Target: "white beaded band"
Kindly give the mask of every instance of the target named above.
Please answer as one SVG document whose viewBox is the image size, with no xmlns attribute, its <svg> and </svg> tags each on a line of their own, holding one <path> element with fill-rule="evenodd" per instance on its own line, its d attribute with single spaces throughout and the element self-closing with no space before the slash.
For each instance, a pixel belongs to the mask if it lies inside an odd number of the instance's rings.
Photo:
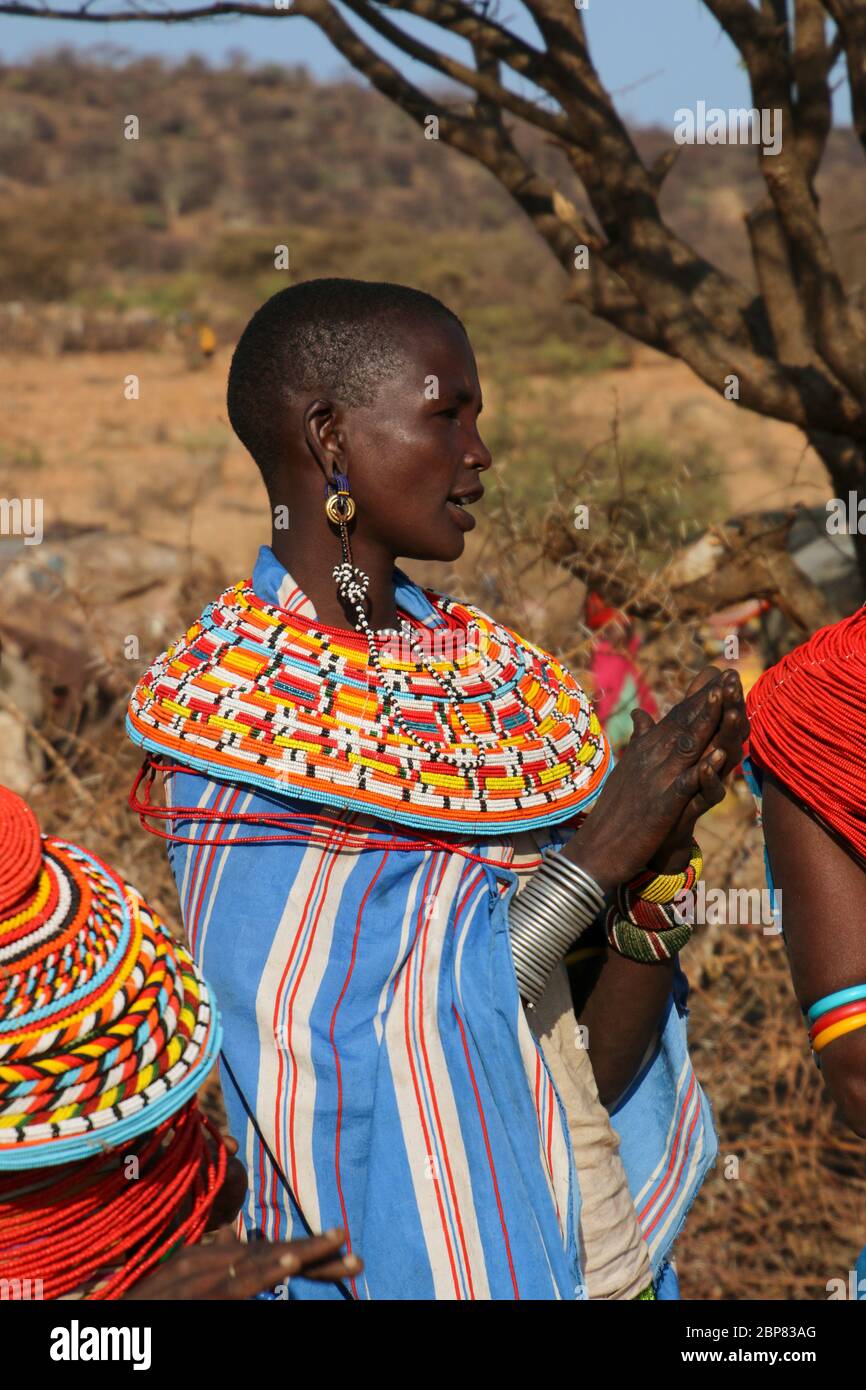
<svg viewBox="0 0 866 1390">
<path fill-rule="evenodd" d="M 576 939 L 588 929 L 605 908 L 605 894 L 593 878 L 559 851 L 549 846 L 541 853 L 542 864 L 521 892 L 513 896 L 509 909 L 509 929 L 516 976 L 521 995 L 533 1005 L 537 1005 L 558 962 L 563 959 Z"/>
</svg>

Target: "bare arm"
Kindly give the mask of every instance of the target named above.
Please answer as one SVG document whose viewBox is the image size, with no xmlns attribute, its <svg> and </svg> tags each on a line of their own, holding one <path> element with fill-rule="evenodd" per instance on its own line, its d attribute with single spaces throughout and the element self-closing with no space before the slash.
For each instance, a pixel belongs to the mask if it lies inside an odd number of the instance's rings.
<svg viewBox="0 0 866 1390">
<path fill-rule="evenodd" d="M 637 963 L 609 950 L 586 1002 L 575 1001 L 578 1020 L 587 1030 L 587 1046 L 602 1105 L 610 1106 L 624 1092 L 635 1076 L 651 1042 L 657 1035 L 662 1014 L 670 995 L 674 969 L 674 960 L 651 965 Z"/>
<path fill-rule="evenodd" d="M 866 983 L 866 871 L 799 803 L 775 778 L 765 774 L 762 804 L 764 831 L 775 887 L 781 891 L 781 911 L 794 988 L 800 1005 L 804 1010 L 823 997 L 845 987 Z M 866 1029 L 860 1029 L 833 1040 L 820 1054 L 824 1081 L 846 1120 L 859 1135 L 866 1137 Z"/>
</svg>

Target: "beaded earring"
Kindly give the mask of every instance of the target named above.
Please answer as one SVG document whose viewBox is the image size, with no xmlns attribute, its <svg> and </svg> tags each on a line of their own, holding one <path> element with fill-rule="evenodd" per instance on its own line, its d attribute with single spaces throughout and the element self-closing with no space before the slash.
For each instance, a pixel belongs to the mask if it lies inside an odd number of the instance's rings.
<svg viewBox="0 0 866 1390">
<path fill-rule="evenodd" d="M 339 527 L 342 553 L 342 562 L 333 569 L 333 576 L 337 583 L 337 592 L 341 599 L 352 604 L 358 612 L 359 621 L 355 625 L 357 630 L 362 630 L 362 624 L 366 624 L 366 617 L 363 611 L 363 602 L 369 586 L 369 578 L 354 565 L 347 525 L 355 517 L 356 505 L 350 493 L 348 476 L 335 470 L 332 479 L 325 484 L 325 511 L 329 521 Z"/>
<path fill-rule="evenodd" d="M 331 481 L 326 482 L 325 487 L 326 505 L 325 509 L 329 519 L 336 524 L 351 521 L 355 514 L 356 509 L 354 499 L 350 496 L 348 476 L 335 472 Z M 348 536 L 346 542 L 348 546 Z"/>
</svg>

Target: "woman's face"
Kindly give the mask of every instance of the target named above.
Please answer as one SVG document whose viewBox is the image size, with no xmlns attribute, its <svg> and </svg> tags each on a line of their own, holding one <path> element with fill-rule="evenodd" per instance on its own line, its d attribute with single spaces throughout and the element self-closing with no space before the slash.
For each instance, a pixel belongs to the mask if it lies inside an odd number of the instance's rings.
<svg viewBox="0 0 866 1390">
<path fill-rule="evenodd" d="M 477 423 L 482 401 L 475 359 L 467 338 L 457 324 L 434 318 L 406 329 L 405 365 L 393 379 L 384 381 L 374 405 L 352 408 L 344 417 L 345 464 L 358 510 L 356 524 L 371 543 L 380 543 L 397 556 L 423 560 L 452 561 L 463 552 L 467 531 L 475 524 L 468 502 L 461 508 L 448 500 L 457 493 L 484 491 L 479 475 L 492 465 L 492 456 L 479 435 Z"/>
</svg>

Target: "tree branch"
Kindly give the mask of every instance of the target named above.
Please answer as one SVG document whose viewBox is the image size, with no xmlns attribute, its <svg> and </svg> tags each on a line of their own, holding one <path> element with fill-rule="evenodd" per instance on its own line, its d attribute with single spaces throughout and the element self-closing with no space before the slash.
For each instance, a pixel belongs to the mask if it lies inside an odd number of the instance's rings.
<svg viewBox="0 0 866 1390">
<path fill-rule="evenodd" d="M 866 5 L 845 0 L 794 0 L 796 27 L 792 32 L 783 0 L 703 0 L 746 59 L 755 106 L 782 110 L 786 138 L 779 155 L 760 159 L 769 198 L 749 215 L 748 226 L 762 297 L 700 256 L 663 221 L 658 203 L 659 186 L 677 151 L 668 151 L 648 170 L 590 58 L 581 12 L 565 0 L 523 0 L 547 47 L 540 51 L 464 0 L 343 0 L 349 11 L 399 50 L 475 94 L 471 114 L 444 108 L 368 45 L 330 0 L 294 0 L 286 11 L 245 0 L 216 0 L 189 10 L 143 9 L 127 0 L 122 9 L 97 12 L 88 0 L 70 9 L 0 0 L 0 13 L 98 23 L 180 23 L 217 16 L 304 17 L 314 22 L 352 67 L 423 128 L 436 113 L 442 140 L 485 166 L 511 195 L 569 274 L 568 298 L 638 339 L 683 360 L 719 394 L 732 374 L 740 379 L 740 404 L 815 431 L 866 439 L 866 325 L 846 299 L 818 217 L 813 183 L 826 143 L 830 120 L 829 71 L 842 44 L 859 87 L 854 99 L 866 142 Z M 521 155 L 503 118 L 504 111 L 547 133 L 562 149 L 586 191 L 598 227 Z M 465 39 L 472 49 L 475 66 L 451 58 L 407 33 L 382 13 L 383 8 L 413 14 Z M 503 66 L 535 84 L 559 109 L 551 111 L 504 86 Z M 590 248 L 590 267 L 575 271 L 573 252 L 577 242 Z M 827 46 L 821 5 L 837 21 L 836 41 Z"/>
<path fill-rule="evenodd" d="M 815 359 L 815 354 L 790 262 L 789 248 L 771 200 L 765 197 L 745 218 L 759 287 L 766 307 L 779 357 L 787 363 L 803 365 Z"/>
<path fill-rule="evenodd" d="M 633 294 L 604 263 L 601 239 L 550 181 L 531 169 L 516 149 L 511 138 L 501 123 L 479 125 L 471 120 L 444 113 L 439 116 L 440 132 L 445 141 L 487 167 L 509 192 L 571 276 L 569 298 L 634 337 L 653 346 L 663 347 L 654 324 Z M 326 0 L 303 0 L 304 13 L 323 30 L 340 52 L 382 92 L 422 126 L 436 104 L 404 80 L 363 42 Z M 593 248 L 588 270 L 574 271 L 575 241 Z"/>
<path fill-rule="evenodd" d="M 412 37 L 382 15 L 365 0 L 342 0 L 346 7 L 383 37 L 409 56 L 474 91 L 488 102 L 495 103 L 530 124 L 566 139 L 571 136 L 571 127 L 564 116 L 547 111 L 504 87 L 489 71 L 481 72 L 442 54 L 424 43 Z"/>
<path fill-rule="evenodd" d="M 789 60 L 782 43 L 784 32 L 774 18 L 753 8 L 746 0 L 702 0 L 739 47 L 748 70 L 754 107 L 761 111 L 779 112 L 782 124 L 781 148 L 774 156 L 762 151 L 758 162 L 788 247 L 792 269 L 802 285 L 810 338 L 835 377 L 857 398 L 866 400 L 866 326 L 860 313 L 848 302 L 828 242 L 819 219 L 806 164 L 796 138 L 796 124 L 790 97 Z"/>
<path fill-rule="evenodd" d="M 823 156 L 832 121 L 832 104 L 828 78 L 834 57 L 826 39 L 825 16 L 820 0 L 795 0 L 795 34 L 792 60 L 797 92 L 795 111 L 796 139 L 806 178 L 814 196 L 814 180 Z"/>
<path fill-rule="evenodd" d="M 784 36 L 784 26 L 779 24 L 776 14 L 755 9 L 749 0 L 703 0 L 704 5 L 714 16 L 747 62 L 756 45 L 769 42 L 776 43 Z"/>
<path fill-rule="evenodd" d="M 861 5 L 854 6 L 846 0 L 823 0 L 824 7 L 836 25 L 838 34 L 845 56 L 851 96 L 853 121 L 862 147 L 866 150 L 866 16 Z"/>
<path fill-rule="evenodd" d="M 94 0 L 86 0 L 79 6 L 70 7 L 21 3 L 17 0 L 4 0 L 0 5 L 0 14 L 52 20 L 60 19 L 96 23 L 184 23 L 199 19 L 233 15 L 249 15 L 266 18 L 290 18 L 301 11 L 296 8 L 280 11 L 267 4 L 246 3 L 242 0 L 215 0 L 211 3 L 184 10 L 147 11 L 136 7 L 93 13 L 89 9 Z"/>
<path fill-rule="evenodd" d="M 468 40 L 472 45 L 477 57 L 482 52 L 504 63 L 517 73 L 543 87 L 552 65 L 548 55 L 530 45 L 491 18 L 459 0 L 380 0 L 381 4 L 389 8 L 409 12 L 451 31 Z"/>
</svg>

